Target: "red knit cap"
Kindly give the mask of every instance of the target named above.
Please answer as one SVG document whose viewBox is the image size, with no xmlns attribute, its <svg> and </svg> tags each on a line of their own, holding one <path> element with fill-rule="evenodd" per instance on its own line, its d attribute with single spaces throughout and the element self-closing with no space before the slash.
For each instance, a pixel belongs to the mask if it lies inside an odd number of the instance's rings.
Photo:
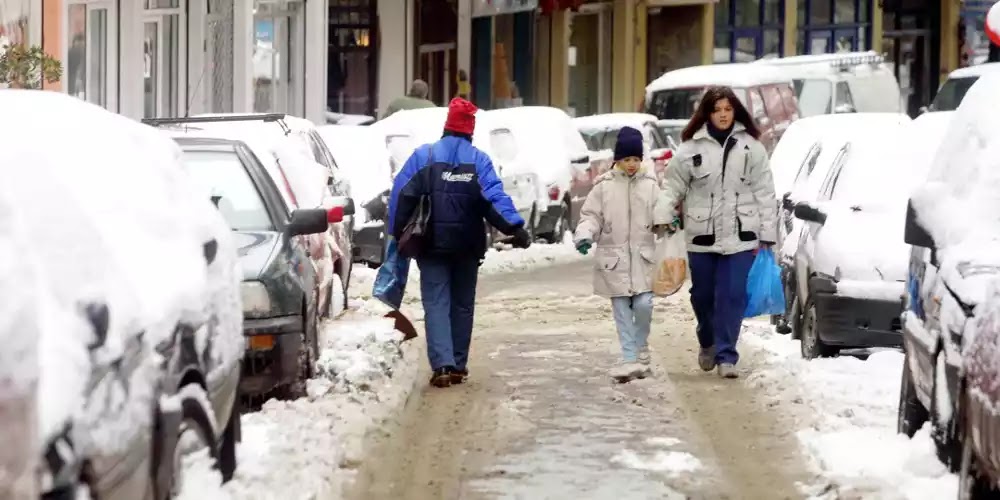
<svg viewBox="0 0 1000 500">
<path fill-rule="evenodd" d="M 462 98 L 456 97 L 451 100 L 448 107 L 448 112 L 444 130 L 469 135 L 473 134 L 475 126 L 475 113 L 478 109 L 474 104 Z"/>
</svg>

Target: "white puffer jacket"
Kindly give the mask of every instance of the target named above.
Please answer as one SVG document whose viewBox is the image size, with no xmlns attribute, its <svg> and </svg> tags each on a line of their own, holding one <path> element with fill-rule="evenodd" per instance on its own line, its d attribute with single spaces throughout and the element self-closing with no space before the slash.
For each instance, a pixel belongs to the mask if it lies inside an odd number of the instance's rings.
<svg viewBox="0 0 1000 500">
<path fill-rule="evenodd" d="M 724 147 L 708 133 L 707 126 L 703 126 L 691 139 L 682 143 L 668 165 L 663 189 L 655 208 L 655 225 L 668 224 L 673 220 L 676 204 L 683 202 L 684 227 L 689 252 L 715 253 L 727 255 L 755 249 L 762 242 L 776 243 L 776 212 L 777 204 L 767 153 L 762 144 L 747 133 L 744 126 L 737 122 Z"/>
<path fill-rule="evenodd" d="M 596 243 L 594 254 L 595 265 L 594 290 L 595 294 L 606 297 L 629 296 L 651 291 L 655 256 L 655 238 L 652 231 L 653 211 L 659 192 L 655 175 L 642 170 L 631 176 L 617 168 L 613 169 L 598 177 L 581 210 L 580 221 L 576 229 L 575 242 L 586 240 Z"/>
</svg>

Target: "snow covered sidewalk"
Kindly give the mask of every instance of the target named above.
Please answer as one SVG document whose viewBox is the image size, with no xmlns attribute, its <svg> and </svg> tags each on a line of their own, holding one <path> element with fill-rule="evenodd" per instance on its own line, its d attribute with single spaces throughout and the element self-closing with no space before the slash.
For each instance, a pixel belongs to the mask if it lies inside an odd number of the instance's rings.
<svg viewBox="0 0 1000 500">
<path fill-rule="evenodd" d="M 766 393 L 780 405 L 804 404 L 814 417 L 797 432 L 803 450 L 813 461 L 813 468 L 822 475 L 824 483 L 810 489 L 809 494 L 818 499 L 856 498 L 877 499 L 936 500 L 955 497 L 958 479 L 938 461 L 927 426 L 911 440 L 896 432 L 896 420 L 903 356 L 901 352 L 890 350 L 874 352 L 866 361 L 850 356 L 805 361 L 800 356 L 798 342 L 787 336 L 777 335 L 767 323 L 751 322 L 745 328 L 740 341 L 757 348 L 767 367 L 752 374 L 746 382 Z"/>
<path fill-rule="evenodd" d="M 341 498 L 352 482 L 356 467 L 363 461 L 365 435 L 397 416 L 414 388 L 425 380 L 417 375 L 425 364 L 425 341 L 421 338 L 403 344 L 391 321 L 379 317 L 382 307 L 371 298 L 371 287 L 376 271 L 356 266 L 351 281 L 351 308 L 343 317 L 323 324 L 320 338 L 322 349 L 318 363 L 318 376 L 308 383 L 308 397 L 292 401 L 269 400 L 258 412 L 242 415 L 242 441 L 238 448 L 239 465 L 234 479 L 225 485 L 204 452 L 186 458 L 181 500 L 303 498 L 315 499 Z M 481 269 L 481 275 L 527 270 L 581 257 L 571 245 L 535 245 L 527 250 L 490 251 Z M 403 310 L 416 322 L 422 317 L 419 304 L 419 270 L 413 265 Z"/>
</svg>

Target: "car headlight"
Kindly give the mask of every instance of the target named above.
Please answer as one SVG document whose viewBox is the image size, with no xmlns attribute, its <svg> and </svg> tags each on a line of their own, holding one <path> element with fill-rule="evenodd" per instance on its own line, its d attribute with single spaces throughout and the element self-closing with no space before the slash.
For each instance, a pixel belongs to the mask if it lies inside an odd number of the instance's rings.
<svg viewBox="0 0 1000 500">
<path fill-rule="evenodd" d="M 252 281 L 254 282 L 243 282 L 241 285 L 241 295 L 244 315 L 257 316 L 262 316 L 268 314 L 271 310 L 271 303 L 268 291 L 262 282 Z"/>
</svg>

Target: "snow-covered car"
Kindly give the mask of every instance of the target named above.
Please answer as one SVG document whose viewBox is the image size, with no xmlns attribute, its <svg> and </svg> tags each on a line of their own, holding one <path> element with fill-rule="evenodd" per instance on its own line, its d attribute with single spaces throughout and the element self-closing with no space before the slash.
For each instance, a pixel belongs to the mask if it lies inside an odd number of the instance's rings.
<svg viewBox="0 0 1000 500">
<path fill-rule="evenodd" d="M 505 162 L 504 176 L 520 175 L 533 176 L 537 181 L 535 185 L 533 212 L 527 219 L 529 232 L 552 243 L 561 241 L 565 232 L 573 230 L 579 218 L 579 211 L 589 190 L 573 193 L 571 189 L 574 177 L 579 173 L 586 172 L 590 165 L 590 154 L 586 144 L 569 116 L 561 109 L 539 106 L 519 107 L 485 111 L 494 130 L 509 130 L 515 148 L 511 148 L 514 156 Z"/>
<path fill-rule="evenodd" d="M 914 123 L 881 127 L 878 134 L 862 133 L 855 126 L 839 151 L 824 179 L 815 200 L 796 202 L 794 216 L 804 221 L 794 259 L 797 300 L 801 305 L 801 319 L 793 319 L 793 327 L 797 326 L 802 356 L 808 359 L 836 354 L 842 348 L 895 347 L 901 344 L 900 324 L 908 248 L 902 242 L 905 201 L 912 189 L 925 177 L 930 161 L 916 157 L 916 150 L 932 151 L 934 137 L 926 137 L 920 146 L 911 143 L 923 131 L 935 127 Z"/>
<path fill-rule="evenodd" d="M 585 173 L 578 173 L 573 179 L 589 187 L 595 177 L 607 171 L 613 163 L 613 151 L 620 128 L 627 126 L 638 130 L 643 134 L 644 146 L 647 157 L 652 163 L 658 179 L 662 180 L 668 160 L 673 156 L 674 148 L 656 124 L 658 120 L 656 116 L 640 113 L 611 113 L 573 118 L 573 122 L 583 138 L 590 153 L 590 169 Z"/>
<path fill-rule="evenodd" d="M 240 392 L 250 397 L 263 396 L 279 389 L 291 398 L 303 394 L 305 381 L 314 374 L 313 367 L 319 355 L 318 325 L 323 305 L 305 235 L 325 233 L 328 223 L 339 221 L 343 215 L 342 209 L 331 212 L 324 209 L 290 209 L 264 165 L 245 142 L 235 140 L 188 137 L 176 137 L 184 153 L 184 167 L 206 196 L 213 201 L 233 232 L 238 245 L 242 272 L 243 333 L 246 343 Z M 332 299 L 333 293 L 322 294 Z"/>
<path fill-rule="evenodd" d="M 390 154 L 385 141 L 385 136 L 379 130 L 365 126 L 351 126 L 331 125 L 318 128 L 318 132 L 334 153 L 339 166 L 350 184 L 352 196 L 360 207 L 354 217 L 353 238 L 353 259 L 373 267 L 381 266 L 388 240 L 386 231 L 388 199 L 393 179 Z"/>
<path fill-rule="evenodd" d="M 882 56 L 873 51 L 829 54 L 812 54 L 759 60 L 755 64 L 773 66 L 785 72 L 792 79 L 801 116 L 806 117 L 835 113 L 904 113 L 899 85 L 891 65 L 886 63 Z"/>
<path fill-rule="evenodd" d="M 541 185 L 536 173 L 519 167 L 519 145 L 513 137 L 511 130 L 505 126 L 494 123 L 487 112 L 480 110 L 476 114 L 476 125 L 472 139 L 472 144 L 489 156 L 516 208 L 525 220 L 535 220 L 544 205 L 539 196 Z M 386 145 L 390 152 L 393 177 L 418 146 L 435 142 L 441 138 L 447 115 L 447 107 L 434 107 L 399 111 L 370 126 L 386 136 Z M 487 239 L 491 244 L 497 232 L 487 227 Z"/>
<path fill-rule="evenodd" d="M 227 481 L 234 474 L 240 421 L 237 391 L 243 347 L 240 308 L 239 271 L 235 245 L 224 220 L 182 169 L 180 149 L 168 138 L 151 128 L 64 94 L 52 92 L 1 90 L 0 107 L 21 119 L 0 124 L 6 142 L 0 150 L 0 218 L 4 242 L 24 245 L 27 251 L 3 256 L 26 270 L 19 275 L 2 275 L 0 289 L 8 290 L 11 277 L 30 280 L 16 283 L 18 293 L 4 296 L 5 307 L 18 304 L 21 289 L 30 303 L 21 303 L 21 316 L 0 322 L 0 336 L 6 348 L 0 356 L 0 379 L 7 383 L 14 368 L 35 386 L 14 384 L 35 394 L 38 414 L 8 404 L 11 386 L 0 384 L 0 426 L 5 434 L 21 434 L 24 440 L 3 441 L 2 458 L 10 445 L 33 441 L 31 448 L 15 451 L 37 454 L 32 489 L 44 498 L 161 499 L 170 497 L 182 482 L 181 457 L 189 450 L 205 447 Z M 8 350 L 10 346 L 24 345 L 23 339 L 32 339 L 34 353 Z M 8 487 L 6 474 L 0 492 Z"/>
<path fill-rule="evenodd" d="M 786 72 L 769 65 L 744 63 L 734 63 L 688 67 L 666 72 L 646 86 L 642 110 L 663 120 L 690 120 L 707 87 L 726 86 L 731 88 L 750 114 L 761 133 L 760 140 L 768 151 L 772 151 L 789 125 L 800 116 L 791 79 Z"/>
<path fill-rule="evenodd" d="M 676 151 L 680 144 L 683 142 L 681 137 L 683 130 L 689 123 L 689 119 L 657 119 L 656 126 L 660 131 L 664 138 L 665 137 L 671 149 Z"/>
<path fill-rule="evenodd" d="M 987 297 L 988 284 L 1000 277 L 1000 227 L 996 215 L 1000 210 L 1000 117 L 997 113 L 1000 72 L 981 76 L 971 88 L 953 115 L 937 151 L 927 181 L 912 193 L 905 220 L 905 241 L 912 246 L 903 324 L 905 355 L 898 417 L 899 431 L 911 436 L 930 419 L 940 457 L 953 468 L 958 467 L 962 439 L 970 439 L 978 453 L 994 453 L 995 439 L 983 435 L 963 436 L 965 427 L 989 417 L 996 408 L 967 391 L 969 360 L 965 357 L 975 337 L 975 326 Z M 997 367 L 994 351 L 990 369 Z"/>
<path fill-rule="evenodd" d="M 907 115 L 899 113 L 856 113 L 836 115 L 821 115 L 798 120 L 791 125 L 782 138 L 771 157 L 770 164 L 774 179 L 775 191 L 780 196 L 779 221 L 777 236 L 778 260 L 781 267 L 785 290 L 786 314 L 772 319 L 780 333 L 795 333 L 796 340 L 800 331 L 795 324 L 799 317 L 801 306 L 796 299 L 795 256 L 801 233 L 803 221 L 796 219 L 793 214 L 795 203 L 815 200 L 828 171 L 851 133 L 876 134 L 886 127 L 892 128 L 911 121 Z"/>
<path fill-rule="evenodd" d="M 353 214 L 355 209 L 346 178 L 338 168 L 332 156 L 320 162 L 315 158 L 327 158 L 329 151 L 311 123 L 303 119 L 280 114 L 270 115 L 259 114 L 231 115 L 205 115 L 187 118 L 148 119 L 143 122 L 169 130 L 173 135 L 238 140 L 245 142 L 253 151 L 280 190 L 289 210 L 342 207 L 345 214 Z M 324 316 L 336 316 L 330 312 L 343 310 L 347 305 L 347 294 L 352 266 L 352 234 L 353 216 L 345 215 L 343 222 L 331 223 L 325 233 L 305 236 L 309 243 L 321 305 L 320 310 Z M 338 305 L 329 298 L 334 295 L 338 297 Z"/>
<path fill-rule="evenodd" d="M 963 500 L 984 500 L 997 498 L 1000 494 L 1000 442 L 994 437 L 1000 429 L 1000 416 L 994 409 L 1000 407 L 1000 280 L 994 280 L 978 309 L 972 337 L 963 351 L 964 380 L 958 388 L 962 391 L 957 400 L 957 406 L 961 411 L 953 417 L 954 452 L 952 458 L 957 460 L 953 467 L 957 467 L 959 474 L 959 486 L 958 499 Z"/>
<path fill-rule="evenodd" d="M 957 109 L 972 86 L 984 75 L 1000 73 L 1000 63 L 985 63 L 957 69 L 951 72 L 938 90 L 932 102 L 924 111 L 953 111 Z"/>
</svg>

